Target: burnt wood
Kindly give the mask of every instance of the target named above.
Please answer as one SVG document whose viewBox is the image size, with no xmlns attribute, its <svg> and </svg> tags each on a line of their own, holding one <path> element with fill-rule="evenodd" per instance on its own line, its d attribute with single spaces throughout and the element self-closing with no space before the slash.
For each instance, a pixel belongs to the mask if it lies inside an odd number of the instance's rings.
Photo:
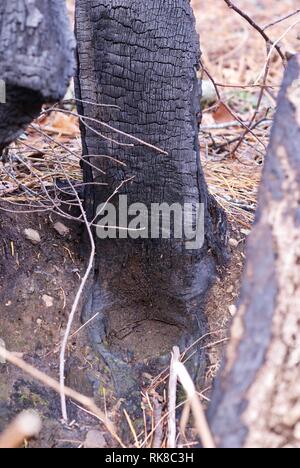
<svg viewBox="0 0 300 468">
<path fill-rule="evenodd" d="M 300 128 L 300 55 L 290 60 L 278 100 L 277 110 L 264 168 L 255 225 L 248 241 L 246 266 L 239 303 L 239 310 L 232 327 L 230 341 L 221 373 L 217 381 L 210 406 L 209 419 L 218 446 L 222 448 L 264 448 L 299 447 L 299 394 L 300 370 L 299 366 L 300 332 Z"/>
<path fill-rule="evenodd" d="M 0 103 L 0 151 L 21 134 L 26 126 L 39 114 L 42 104 L 46 102 L 55 102 L 63 98 L 74 71 L 74 39 L 70 29 L 69 21 L 64 0 L 1 0 L 0 7 L 0 79 L 6 83 L 6 103 Z"/>
<path fill-rule="evenodd" d="M 86 189 L 85 202 L 91 220 L 95 214 L 98 206 L 108 200 L 117 188 L 119 194 L 127 195 L 129 203 L 144 203 L 149 209 L 152 203 L 204 203 L 205 237 L 203 246 L 195 250 L 187 250 L 183 239 L 115 239 L 97 240 L 97 258 L 94 281 L 85 312 L 85 320 L 99 312 L 99 319 L 94 321 L 90 327 L 94 343 L 114 371 L 117 391 L 122 396 L 130 391 L 132 371 L 134 364 L 131 354 L 114 349 L 109 345 L 110 331 L 123 322 L 128 311 L 134 321 L 155 320 L 177 326 L 180 330 L 182 348 L 205 332 L 207 324 L 203 310 L 207 292 L 214 279 L 217 265 L 225 260 L 226 216 L 208 192 L 200 162 L 198 137 L 200 109 L 199 98 L 200 92 L 197 77 L 199 67 L 200 47 L 193 14 L 189 0 L 152 0 L 145 2 L 129 0 L 76 1 L 76 35 L 78 43 L 78 73 L 76 81 L 77 98 L 82 101 L 78 108 L 81 115 L 86 119 L 82 129 L 84 158 L 97 168 L 84 163 L 84 178 L 89 184 Z M 123 133 L 144 141 L 160 149 L 159 151 L 137 142 Z M 118 195 L 110 199 L 118 208 Z M 104 183 L 106 186 L 94 185 L 90 183 Z M 157 357 L 164 351 L 156 349 Z M 112 127 L 124 133 L 116 132 Z"/>
</svg>

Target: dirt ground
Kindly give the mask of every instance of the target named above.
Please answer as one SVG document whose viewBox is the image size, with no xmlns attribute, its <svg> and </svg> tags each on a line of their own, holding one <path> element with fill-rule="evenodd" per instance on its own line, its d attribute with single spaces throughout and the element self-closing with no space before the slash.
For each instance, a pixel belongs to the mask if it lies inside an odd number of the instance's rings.
<svg viewBox="0 0 300 468">
<path fill-rule="evenodd" d="M 0 302 L 1 306 L 0 335 L 9 350 L 21 354 L 26 361 L 54 378 L 58 379 L 59 353 L 59 346 L 66 324 L 67 317 L 85 267 L 85 263 L 81 254 L 81 227 L 72 222 L 63 221 L 70 230 L 68 237 L 63 237 L 54 230 L 56 219 L 53 215 L 42 215 L 2 213 L 0 215 L 1 240 L 0 281 Z M 61 424 L 60 400 L 58 395 L 32 380 L 20 370 L 1 362 L 0 367 L 0 432 L 14 415 L 25 409 L 34 408 L 43 416 L 43 430 L 38 441 L 29 443 L 29 447 L 77 447 L 83 445 L 88 432 L 93 429 L 104 431 L 95 419 L 87 414 L 72 403 L 69 403 L 69 414 L 76 423 L 71 427 Z M 103 365 L 95 356 L 89 345 L 89 341 L 84 330 L 74 336 L 69 342 L 67 365 L 67 384 L 73 388 L 88 396 L 92 396 L 100 407 L 107 407 L 109 415 L 118 421 L 118 402 L 114 398 L 110 377 Z M 207 383 L 200 391 L 208 392 L 212 376 L 214 376 L 220 361 L 219 349 L 226 335 L 228 321 L 231 317 L 230 308 L 234 303 L 238 293 L 240 271 L 243 263 L 243 236 L 237 231 L 233 234 L 240 243 L 233 251 L 233 258 L 228 271 L 222 273 L 210 294 L 207 310 L 210 318 L 212 335 L 199 345 L 209 344 L 210 366 L 208 370 Z M 34 245 L 24 236 L 24 230 L 30 228 L 37 230 L 42 240 L 38 245 Z M 113 441 L 109 433 L 104 433 L 105 445 L 113 445 Z M 73 333 L 81 326 L 79 313 L 73 327 Z M 165 346 L 163 335 L 160 346 Z M 163 399 L 163 393 L 161 385 L 159 391 Z"/>
<path fill-rule="evenodd" d="M 1 199 L 0 224 L 0 336 L 9 350 L 21 354 L 25 360 L 54 378 L 58 379 L 59 347 L 73 301 L 86 267 L 81 243 L 82 227 L 73 221 L 61 220 L 70 230 L 65 237 L 53 229 L 58 215 L 41 213 L 14 214 L 11 202 L 25 203 L 26 198 L 13 179 L 7 179 L 7 167 L 0 167 L 0 195 Z M 240 134 L 241 129 L 210 129 L 200 135 L 203 163 L 210 189 L 227 212 L 231 225 L 229 236 L 231 259 L 226 271 L 220 271 L 207 301 L 207 312 L 211 333 L 196 345 L 207 349 L 209 360 L 205 385 L 198 389 L 205 403 L 208 399 L 212 382 L 220 365 L 222 352 L 226 344 L 230 320 L 235 312 L 245 255 L 245 243 L 253 218 L 264 150 L 251 134 L 241 148 L 236 160 L 219 152 L 221 144 Z M 17 368 L 0 362 L 0 433 L 14 415 L 24 409 L 35 408 L 43 417 L 43 429 L 39 439 L 28 443 L 28 447 L 82 447 L 90 430 L 98 430 L 98 443 L 103 446 L 116 446 L 113 438 L 96 419 L 70 401 L 68 407 L 71 425 L 62 424 L 59 396 L 31 379 Z M 228 10 L 223 1 L 201 2 L 194 0 L 198 28 L 201 32 L 204 63 L 217 81 L 245 84 L 257 77 L 265 60 L 264 44 L 240 18 Z M 66 366 L 67 384 L 83 394 L 94 397 L 96 402 L 118 426 L 120 402 L 115 399 L 109 372 L 90 347 L 86 329 L 81 330 L 80 311 L 78 311 L 69 343 Z M 41 123 L 45 131 L 59 142 L 57 146 L 45 138 L 29 130 L 26 141 L 33 149 L 27 156 L 35 171 L 39 170 L 49 185 L 59 171 L 55 159 L 58 155 L 61 163 L 66 164 L 69 176 L 80 181 L 81 173 L 75 153 L 81 154 L 77 118 L 59 118 L 55 115 Z M 297 1 L 277 2 L 271 0 L 243 1 L 238 4 L 253 14 L 262 25 L 297 7 Z M 151 398 L 156 395 L 165 411 L 167 372 L 162 377 L 149 376 L 141 399 L 146 417 L 146 424 L 152 424 Z M 222 95 L 246 122 L 255 107 L 258 92 L 223 88 Z M 282 68 L 275 57 L 270 78 L 276 86 L 281 82 Z M 295 32 L 282 38 L 286 48 L 292 51 L 299 47 Z M 30 228 L 39 231 L 41 241 L 36 245 L 26 238 L 24 230 Z M 38 183 L 21 171 L 17 180 L 26 186 L 38 188 Z M 263 104 L 263 110 L 274 110 L 277 86 Z M 270 123 L 256 134 L 262 143 L 267 145 Z M 205 110 L 203 124 L 210 128 L 216 121 L 209 110 Z M 271 31 L 277 39 L 292 21 Z M 189 441 L 193 446 L 194 434 L 191 429 Z M 66 152 L 62 146 L 67 144 L 72 153 Z M 138 440 L 145 440 L 146 435 L 141 433 Z"/>
<path fill-rule="evenodd" d="M 49 216 L 41 215 L 0 213 L 1 238 L 0 287 L 1 318 L 0 323 L 0 335 L 8 349 L 22 354 L 26 361 L 57 379 L 59 347 L 68 312 L 74 299 L 74 292 L 78 287 L 83 266 L 80 256 L 79 230 L 77 226 L 71 226 L 69 239 L 61 237 L 53 228 L 54 221 Z M 31 380 L 23 373 L 15 368 L 1 363 L 0 368 L 0 431 L 11 417 L 24 409 L 35 408 L 44 416 L 44 427 L 41 439 L 37 444 L 45 447 L 60 446 L 60 438 L 65 431 L 59 423 L 60 417 L 60 403 L 57 395 Z M 38 231 L 41 237 L 40 244 L 34 245 L 24 237 L 24 229 L 32 228 Z M 76 357 L 75 347 L 76 338 L 70 342 L 68 366 Z M 81 435 L 68 429 L 64 438 L 81 440 Z M 88 390 L 88 382 L 83 381 L 84 393 Z M 76 408 L 71 408 L 72 414 L 76 413 Z M 72 371 L 68 376 L 72 378 Z"/>
</svg>

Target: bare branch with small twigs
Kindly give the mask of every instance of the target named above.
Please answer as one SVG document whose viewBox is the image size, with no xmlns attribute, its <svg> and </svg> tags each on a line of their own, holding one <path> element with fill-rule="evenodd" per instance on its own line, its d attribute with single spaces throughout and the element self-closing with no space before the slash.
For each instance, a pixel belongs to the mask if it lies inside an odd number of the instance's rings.
<svg viewBox="0 0 300 468">
<path fill-rule="evenodd" d="M 274 43 L 261 27 L 246 13 L 244 12 L 234 4 L 233 4 L 231 0 L 224 0 L 230 9 L 232 9 L 242 17 L 255 29 L 259 32 L 268 45 L 269 47 L 273 45 L 274 45 Z M 286 59 L 279 45 L 275 44 L 275 49 L 285 65 L 286 61 Z"/>
</svg>

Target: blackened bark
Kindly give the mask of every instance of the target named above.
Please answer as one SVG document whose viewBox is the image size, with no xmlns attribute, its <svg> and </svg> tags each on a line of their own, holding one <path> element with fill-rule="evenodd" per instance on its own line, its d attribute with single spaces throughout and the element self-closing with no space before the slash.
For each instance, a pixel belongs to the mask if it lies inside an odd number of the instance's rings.
<svg viewBox="0 0 300 468">
<path fill-rule="evenodd" d="M 300 182 L 300 56 L 296 56 L 289 63 L 278 102 L 278 107 L 265 165 L 260 194 L 259 207 L 254 228 L 248 243 L 246 269 L 239 304 L 239 311 L 232 327 L 231 338 L 222 372 L 217 381 L 209 412 L 210 423 L 218 446 L 228 448 L 257 448 L 300 447 L 300 408 L 299 404 L 300 378 Z"/>
<path fill-rule="evenodd" d="M 94 320 L 91 326 L 94 341 L 113 371 L 119 396 L 127 393 L 133 383 L 132 370 L 135 363 L 170 352 L 171 344 L 168 339 L 158 348 L 156 337 L 158 327 L 162 338 L 166 324 L 173 328 L 175 342 L 180 340 L 183 347 L 199 337 L 206 329 L 206 320 L 202 312 L 206 293 L 214 277 L 217 262 L 223 258 L 226 223 L 224 215 L 208 193 L 200 163 L 198 142 L 199 94 L 196 72 L 199 65 L 199 44 L 189 0 L 152 0 L 145 2 L 130 0 L 76 0 L 76 32 L 78 43 L 78 64 L 77 97 L 83 101 L 79 107 L 79 112 L 86 117 L 97 119 L 163 150 L 166 154 L 147 147 L 90 120 L 85 121 L 91 128 L 82 125 L 84 156 L 99 169 L 84 168 L 86 182 L 105 182 L 106 186 L 87 186 L 86 203 L 89 214 L 95 214 L 98 205 L 106 201 L 120 184 L 133 176 L 131 183 L 125 183 L 118 193 L 128 195 L 128 204 L 143 203 L 149 208 L 154 203 L 205 204 L 205 239 L 203 247 L 187 251 L 184 239 L 109 239 L 97 241 L 97 261 L 94 284 L 88 302 L 86 319 L 99 312 L 99 321 Z M 147 326 L 152 327 L 153 348 L 150 354 L 146 344 Z M 104 157 L 104 155 L 118 159 L 122 165 Z M 110 200 L 118 207 L 118 196 Z M 100 103 L 118 108 L 101 107 Z"/>
<path fill-rule="evenodd" d="M 74 39 L 71 33 L 64 0 L 1 0 L 0 9 L 0 77 L 6 84 L 6 103 L 0 104 L 0 153 L 5 146 L 18 137 L 23 130 L 38 114 L 44 102 L 54 102 L 63 98 L 74 69 Z"/>
</svg>

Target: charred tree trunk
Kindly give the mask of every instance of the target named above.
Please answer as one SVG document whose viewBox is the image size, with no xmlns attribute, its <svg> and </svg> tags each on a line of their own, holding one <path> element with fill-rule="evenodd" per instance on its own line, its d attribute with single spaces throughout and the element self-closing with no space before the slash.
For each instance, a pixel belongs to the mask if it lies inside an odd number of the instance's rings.
<svg viewBox="0 0 300 468">
<path fill-rule="evenodd" d="M 265 448 L 300 447 L 300 407 L 299 403 L 300 385 L 300 151 L 300 57 L 296 56 L 289 64 L 279 98 L 277 112 L 265 165 L 260 195 L 258 213 L 253 231 L 249 239 L 246 268 L 237 316 L 234 321 L 231 333 L 231 338 L 222 372 L 214 392 L 209 413 L 210 424 L 219 447 L 232 448 Z"/>
<path fill-rule="evenodd" d="M 39 0 L 1 0 L 0 9 L 0 79 L 4 81 L 6 89 L 6 103 L 0 103 L 0 155 L 3 148 L 19 136 L 27 125 L 39 114 L 42 104 L 46 102 L 54 102 L 63 98 L 74 69 L 74 60 L 73 56 L 74 42 L 70 29 L 64 0 L 53 0 L 49 1 Z"/>
<path fill-rule="evenodd" d="M 97 240 L 97 261 L 94 282 L 85 311 L 85 320 L 99 313 L 98 320 L 94 320 L 90 326 L 93 342 L 112 370 L 116 388 L 120 396 L 128 395 L 137 385 L 136 380 L 145 363 L 157 368 L 168 363 L 161 356 L 168 356 L 172 345 L 180 341 L 182 349 L 206 331 L 206 321 L 203 311 L 205 297 L 214 277 L 216 265 L 223 260 L 226 225 L 225 216 L 208 193 L 200 163 L 198 142 L 199 94 L 196 72 L 199 66 L 199 44 L 189 0 L 152 0 L 145 2 L 130 0 L 76 0 L 76 32 L 78 43 L 78 65 L 77 98 L 82 100 L 79 111 L 84 117 L 103 122 L 125 133 L 121 134 L 94 120 L 85 120 L 87 125 L 82 125 L 84 157 L 91 165 L 84 164 L 85 182 L 89 183 L 86 190 L 86 205 L 91 218 L 96 214 L 97 206 L 109 200 L 119 209 L 120 197 L 112 194 L 119 186 L 119 194 L 126 195 L 129 207 L 132 203 L 143 203 L 149 211 L 152 203 L 183 204 L 188 203 L 194 207 L 201 202 L 204 208 L 205 236 L 203 244 L 195 250 L 187 248 L 185 239 L 175 239 L 173 226 L 170 239 L 154 239 L 148 238 L 131 239 L 126 231 L 117 231 L 117 239 Z M 158 151 L 128 137 L 125 132 L 162 150 Z"/>
</svg>

